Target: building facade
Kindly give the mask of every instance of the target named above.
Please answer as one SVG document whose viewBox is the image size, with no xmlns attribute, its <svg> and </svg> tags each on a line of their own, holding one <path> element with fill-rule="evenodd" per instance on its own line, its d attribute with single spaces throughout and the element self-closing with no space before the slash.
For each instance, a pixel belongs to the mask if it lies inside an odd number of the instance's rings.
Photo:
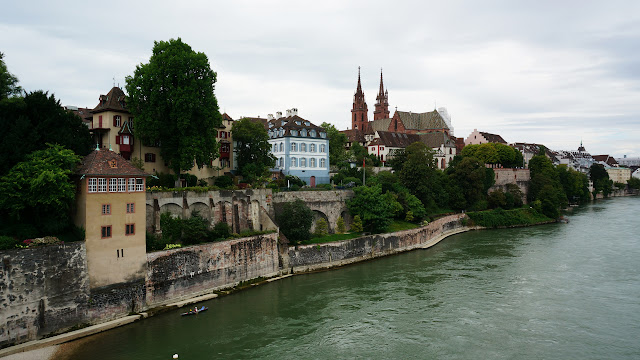
<svg viewBox="0 0 640 360">
<path fill-rule="evenodd" d="M 77 209 L 74 219 L 76 225 L 85 229 L 85 242 L 90 288 L 98 288 L 114 284 L 144 279 L 146 272 L 146 173 L 135 167 L 123 157 L 115 152 L 105 149 L 96 149 L 84 158 L 82 163 L 76 173 L 79 177 L 76 200 Z"/>
<path fill-rule="evenodd" d="M 506 145 L 508 143 L 499 135 L 485 132 L 481 132 L 475 129 L 465 140 L 465 146 L 470 145 L 477 145 L 487 143 L 501 143 Z"/>
<path fill-rule="evenodd" d="M 169 166 L 162 158 L 160 152 L 160 144 L 143 144 L 140 140 L 135 138 L 134 131 L 134 119 L 127 107 L 125 93 L 118 87 L 114 87 L 105 95 L 100 95 L 98 105 L 83 118 L 87 123 L 94 137 L 94 141 L 100 149 L 111 149 L 127 160 L 131 160 L 135 158 L 142 160 L 144 164 L 144 170 L 148 173 L 171 173 Z M 231 130 L 233 119 L 224 113 L 222 123 L 218 131 L 217 135 L 220 146 L 219 157 L 210 164 L 200 168 L 196 166 L 187 172 L 201 179 L 206 179 L 212 182 L 214 177 L 223 175 L 232 169 L 232 139 Z"/>
<path fill-rule="evenodd" d="M 270 113 L 265 126 L 267 130 L 272 153 L 276 159 L 276 166 L 272 171 L 280 171 L 282 174 L 296 176 L 312 187 L 318 184 L 330 184 L 329 167 L 329 140 L 325 130 L 298 116 L 296 108 L 287 110 L 287 116 L 274 118 Z"/>
</svg>

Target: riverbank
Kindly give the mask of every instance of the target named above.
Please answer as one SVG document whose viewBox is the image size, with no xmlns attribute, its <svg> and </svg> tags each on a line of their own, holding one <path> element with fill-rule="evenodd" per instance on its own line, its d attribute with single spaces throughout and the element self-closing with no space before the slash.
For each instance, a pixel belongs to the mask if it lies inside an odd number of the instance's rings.
<svg viewBox="0 0 640 360">
<path fill-rule="evenodd" d="M 219 289 L 215 292 L 152 308 L 142 313 L 128 317 L 125 323 L 112 322 L 100 324 L 49 338 L 23 344 L 0 350 L 0 357 L 23 352 L 25 356 L 29 352 L 33 357 L 17 357 L 14 359 L 43 358 L 54 358 L 54 354 L 42 354 L 42 348 L 50 347 L 65 343 L 70 344 L 65 346 L 59 351 L 67 351 L 71 342 L 75 340 L 133 322 L 149 316 L 186 306 L 214 298 L 220 295 L 227 295 L 246 288 L 283 279 L 298 274 L 331 269 L 376 258 L 413 250 L 430 248 L 450 236 L 464 232 L 482 228 L 475 226 L 467 226 L 469 220 L 465 214 L 456 214 L 439 219 L 424 227 L 387 234 L 380 234 L 364 236 L 359 238 L 318 245 L 308 245 L 290 249 L 284 258 L 284 262 L 279 276 L 258 279 L 234 285 L 224 289 Z"/>
</svg>

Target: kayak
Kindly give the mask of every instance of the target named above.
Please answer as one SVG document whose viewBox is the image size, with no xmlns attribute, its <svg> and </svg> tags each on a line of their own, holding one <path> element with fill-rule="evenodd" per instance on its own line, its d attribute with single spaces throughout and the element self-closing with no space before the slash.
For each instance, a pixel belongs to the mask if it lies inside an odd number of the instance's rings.
<svg viewBox="0 0 640 360">
<path fill-rule="evenodd" d="M 197 311 L 191 309 L 187 312 L 181 314 L 181 316 L 196 315 L 201 312 L 208 310 L 208 308 L 204 306 L 200 307 L 202 308 L 197 309 Z"/>
</svg>

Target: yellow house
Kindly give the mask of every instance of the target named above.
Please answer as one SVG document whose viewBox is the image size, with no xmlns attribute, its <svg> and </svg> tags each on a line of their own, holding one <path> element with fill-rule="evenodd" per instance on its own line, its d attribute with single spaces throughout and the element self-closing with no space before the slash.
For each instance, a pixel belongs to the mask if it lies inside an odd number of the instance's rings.
<svg viewBox="0 0 640 360">
<path fill-rule="evenodd" d="M 144 144 L 134 136 L 134 119 L 127 107 L 125 93 L 118 87 L 114 87 L 105 95 L 100 95 L 98 105 L 90 111 L 91 115 L 85 118 L 89 123 L 89 127 L 93 134 L 94 141 L 100 149 L 112 149 L 128 160 L 135 158 L 143 160 L 145 171 L 150 174 L 159 173 L 172 173 L 160 154 L 160 144 Z M 187 172 L 201 179 L 211 180 L 215 177 L 223 175 L 232 169 L 231 129 L 233 121 L 227 114 L 223 114 L 223 119 L 216 135 L 220 144 L 219 157 L 210 164 L 200 169 L 196 166 Z"/>
<path fill-rule="evenodd" d="M 615 183 L 619 183 L 626 184 L 627 182 L 631 177 L 631 170 L 630 168 L 620 167 L 606 167 L 606 170 L 609 176 L 610 180 L 611 180 Z"/>
<path fill-rule="evenodd" d="M 96 149 L 84 158 L 76 173 L 81 177 L 77 188 L 75 224 L 85 229 L 85 240 L 90 288 L 98 288 L 113 284 L 144 279 L 146 271 L 146 205 L 145 184 L 147 175 L 117 153 L 106 149 Z"/>
</svg>

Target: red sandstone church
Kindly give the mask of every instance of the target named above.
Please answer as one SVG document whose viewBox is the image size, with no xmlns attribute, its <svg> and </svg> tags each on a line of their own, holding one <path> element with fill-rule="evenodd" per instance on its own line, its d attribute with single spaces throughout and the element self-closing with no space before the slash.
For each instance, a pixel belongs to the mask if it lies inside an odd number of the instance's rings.
<svg viewBox="0 0 640 360">
<path fill-rule="evenodd" d="M 453 135 L 450 118 L 446 108 L 435 109 L 431 112 L 417 113 L 409 111 L 400 111 L 396 109 L 394 115 L 390 118 L 388 91 L 384 89 L 383 76 L 381 71 L 379 91 L 376 98 L 373 121 L 368 121 L 368 108 L 362 88 L 360 73 L 360 68 L 358 68 L 358 81 L 351 112 L 352 128 L 342 132 L 348 137 L 347 149 L 353 143 L 357 142 L 364 146 L 371 144 L 375 139 L 379 139 L 382 132 L 388 132 L 398 134 L 411 134 L 420 135 L 434 133 L 441 133 L 442 143 L 435 146 L 439 148 L 443 146 L 450 147 L 452 143 L 455 148 L 458 142 Z M 387 144 L 390 148 L 399 144 Z M 447 164 L 451 159 L 447 159 L 442 164 Z M 390 139 L 399 138 L 391 135 Z"/>
</svg>

